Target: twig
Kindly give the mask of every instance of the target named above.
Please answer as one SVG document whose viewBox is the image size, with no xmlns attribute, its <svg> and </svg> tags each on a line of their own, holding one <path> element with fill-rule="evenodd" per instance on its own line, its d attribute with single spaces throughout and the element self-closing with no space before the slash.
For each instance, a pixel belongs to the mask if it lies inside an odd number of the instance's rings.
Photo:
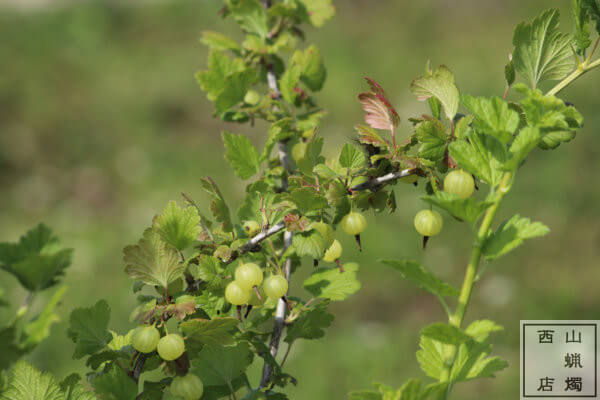
<svg viewBox="0 0 600 400">
<path fill-rule="evenodd" d="M 284 230 L 286 226 L 284 222 L 279 223 L 274 225 L 267 230 L 259 233 L 238 249 L 238 256 L 247 252 L 251 250 L 264 240 L 271 236 L 276 234 Z"/>
<path fill-rule="evenodd" d="M 407 177 L 413 175 L 419 175 L 420 170 L 416 168 L 409 168 L 400 171 L 389 173 L 380 177 L 372 178 L 351 188 L 350 187 L 350 191 L 359 191 L 370 190 L 375 191 L 379 189 L 379 187 L 386 183 L 400 178 Z"/>
</svg>

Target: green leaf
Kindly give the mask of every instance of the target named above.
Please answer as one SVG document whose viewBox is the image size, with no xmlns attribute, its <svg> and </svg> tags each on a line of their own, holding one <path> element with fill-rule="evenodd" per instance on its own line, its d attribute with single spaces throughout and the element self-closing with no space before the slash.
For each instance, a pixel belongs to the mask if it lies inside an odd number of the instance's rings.
<svg viewBox="0 0 600 400">
<path fill-rule="evenodd" d="M 299 82 L 302 71 L 301 65 L 291 64 L 288 68 L 283 74 L 279 82 L 279 88 L 281 92 L 283 98 L 290 104 L 294 104 L 296 98 L 296 94 L 295 89 Z"/>
<path fill-rule="evenodd" d="M 0 243 L 0 268 L 14 275 L 25 288 L 30 291 L 39 291 L 55 285 L 64 274 L 64 271 L 71 263 L 73 249 L 64 249 L 57 238 L 48 227 L 43 224 L 39 224 L 21 237 L 17 243 Z"/>
<path fill-rule="evenodd" d="M 584 4 L 585 0 L 571 0 L 572 8 L 572 13 L 575 26 L 574 42 L 576 51 L 579 55 L 584 56 L 587 48 L 591 45 L 592 41 L 590 35 L 590 27 L 587 9 Z"/>
<path fill-rule="evenodd" d="M 473 127 L 479 132 L 493 136 L 505 144 L 512 140 L 512 136 L 519 125 L 519 115 L 514 110 L 510 109 L 507 102 L 498 97 L 494 97 L 490 99 L 482 97 L 475 98 L 469 95 L 465 95 L 461 97 L 463 105 L 475 116 L 473 123 Z"/>
<path fill-rule="evenodd" d="M 231 317 L 220 317 L 209 320 L 196 318 L 194 319 L 188 319 L 180 324 L 180 328 L 185 335 L 191 340 L 200 342 L 204 344 L 215 346 L 223 346 L 235 344 L 234 338 L 231 333 L 238 324 L 238 320 Z"/>
<path fill-rule="evenodd" d="M 236 41 L 218 32 L 205 31 L 202 34 L 201 42 L 212 48 L 219 50 L 229 50 L 233 51 L 237 53 L 241 52 L 241 48 Z"/>
<path fill-rule="evenodd" d="M 212 200 L 210 206 L 210 210 L 217 221 L 221 222 L 222 228 L 225 232 L 230 232 L 233 228 L 231 220 L 230 211 L 219 188 L 209 176 L 205 178 L 200 178 L 200 186 L 211 196 Z"/>
<path fill-rule="evenodd" d="M 229 8 L 229 10 L 240 26 L 245 30 L 251 33 L 257 34 L 259 36 L 264 40 L 269 32 L 269 29 L 267 21 L 267 14 L 265 9 L 258 0 L 241 0 L 234 5 L 235 6 Z"/>
<path fill-rule="evenodd" d="M 524 239 L 528 239 L 546 235 L 550 231 L 548 227 L 539 222 L 532 222 L 527 218 L 522 218 L 517 214 L 508 220 L 502 223 L 494 233 L 485 240 L 482 249 L 483 254 L 488 261 L 493 260 L 509 252 L 523 243 Z"/>
<path fill-rule="evenodd" d="M 300 79 L 311 91 L 317 91 L 321 90 L 326 78 L 326 69 L 319 50 L 316 46 L 312 45 L 303 51 L 297 50 L 292 57 L 292 63 L 301 66 L 302 69 Z"/>
<path fill-rule="evenodd" d="M 229 384 L 237 378 L 241 376 L 246 369 L 252 362 L 253 355 L 247 342 L 239 342 L 236 346 L 226 347 L 205 346 L 195 359 L 191 359 L 191 372 L 199 376 L 206 386 L 212 386 L 225 385 Z"/>
<path fill-rule="evenodd" d="M 91 380 L 91 384 L 97 394 L 104 400 L 128 400 L 135 399 L 138 393 L 138 385 L 123 369 L 114 363 L 112 363 L 108 369 L 108 370 L 96 376 Z"/>
<path fill-rule="evenodd" d="M 42 312 L 34 319 L 26 324 L 23 331 L 25 337 L 21 339 L 21 344 L 23 348 L 30 349 L 36 346 L 48 337 L 50 333 L 50 327 L 61 319 L 54 311 L 56 307 L 66 292 L 67 286 L 63 286 L 57 290 L 52 297 L 46 304 Z"/>
<path fill-rule="evenodd" d="M 133 279 L 141 281 L 148 285 L 158 285 L 167 288 L 168 284 L 176 280 L 182 276 L 186 266 L 182 262 L 181 264 L 179 255 L 175 249 L 163 241 L 158 233 L 149 228 L 144 231 L 143 238 L 139 241 L 137 245 L 131 245 L 124 248 L 124 261 L 126 264 L 125 272 Z"/>
<path fill-rule="evenodd" d="M 424 336 L 439 342 L 446 344 L 458 345 L 462 343 L 466 342 L 472 338 L 463 331 L 455 326 L 443 323 L 435 323 L 427 326 L 420 331 L 420 335 Z"/>
<path fill-rule="evenodd" d="M 213 256 L 201 255 L 198 259 L 198 264 L 189 264 L 190 271 L 195 279 L 200 279 L 206 283 L 207 287 L 212 290 L 224 287 L 227 282 L 224 275 L 225 270 L 221 265 L 219 258 Z"/>
<path fill-rule="evenodd" d="M 350 169 L 351 170 L 359 169 L 365 166 L 366 160 L 364 153 L 351 144 L 347 143 L 343 146 L 341 153 L 339 157 L 339 162 L 341 167 Z"/>
<path fill-rule="evenodd" d="M 273 148 L 277 142 L 287 139 L 294 134 L 293 120 L 288 117 L 277 120 L 277 121 L 272 124 L 269 130 L 269 135 L 262 152 L 259 158 L 259 162 L 263 162 L 267 160 L 271 153 Z"/>
<path fill-rule="evenodd" d="M 200 225 L 201 219 L 196 208 L 192 206 L 185 208 L 179 207 L 175 201 L 170 201 L 162 214 L 155 219 L 153 227 L 163 240 L 177 249 L 181 251 L 191 246 L 202 232 L 202 229 Z"/>
<path fill-rule="evenodd" d="M 416 125 L 415 134 L 418 140 L 421 144 L 418 153 L 420 157 L 436 162 L 443 159 L 446 151 L 446 147 L 448 143 L 448 136 L 445 128 L 439 121 L 433 120 L 435 121 L 426 121 Z"/>
<path fill-rule="evenodd" d="M 417 352 L 417 359 L 422 370 L 430 377 L 438 381 L 444 366 L 444 345 L 441 343 L 425 336 L 421 336 L 419 344 L 420 348 Z"/>
<path fill-rule="evenodd" d="M 574 61 L 571 50 L 573 42 L 571 35 L 561 33 L 558 28 L 560 15 L 558 9 L 551 9 L 546 11 L 531 22 L 523 22 L 517 26 L 514 33 L 513 40 L 514 49 L 513 54 L 513 60 L 517 71 L 525 76 L 531 86 L 535 88 L 539 82 L 547 80 L 561 80 L 574 68 Z"/>
<path fill-rule="evenodd" d="M 247 137 L 243 135 L 237 135 L 224 131 L 222 135 L 226 150 L 225 157 L 232 167 L 234 168 L 236 175 L 243 179 L 248 179 L 258 172 L 260 165 L 259 156 L 257 150 Z"/>
<path fill-rule="evenodd" d="M 354 263 L 343 264 L 344 272 L 340 272 L 338 268 L 329 269 L 319 268 L 306 279 L 303 284 L 304 288 L 316 297 L 328 299 L 335 301 L 345 300 L 349 296 L 355 293 L 360 289 L 361 285 L 357 278 L 358 264 Z"/>
<path fill-rule="evenodd" d="M 450 144 L 449 149 L 450 154 L 458 164 L 462 168 L 487 182 L 489 184 L 494 187 L 499 184 L 504 172 L 503 166 L 507 158 L 507 153 L 505 147 L 502 143 L 492 136 L 473 132 L 468 138 L 456 140 Z"/>
<path fill-rule="evenodd" d="M 442 281 L 426 269 L 418 262 L 410 260 L 397 260 L 385 259 L 379 261 L 399 271 L 403 277 L 416 286 L 424 290 L 437 296 L 445 297 L 450 296 L 458 298 L 459 290 L 451 285 Z"/>
<path fill-rule="evenodd" d="M 324 253 L 327 249 L 327 241 L 318 231 L 314 230 L 303 232 L 298 232 L 293 235 L 291 250 L 292 250 L 300 257 L 308 256 L 313 259 L 318 259 L 322 258 Z"/>
<path fill-rule="evenodd" d="M 321 210 L 327 207 L 328 205 L 326 198 L 311 188 L 298 188 L 291 191 L 289 198 L 295 204 L 297 208 L 300 213 L 305 214 L 315 211 Z"/>
<path fill-rule="evenodd" d="M 73 357 L 77 359 L 82 358 L 83 356 L 92 354 L 106 347 L 112 341 L 112 336 L 107 329 L 110 317 L 110 308 L 105 300 L 100 300 L 93 306 L 89 308 L 78 308 L 71 312 L 70 319 L 70 325 L 67 334 L 76 344 L 75 352 Z"/>
<path fill-rule="evenodd" d="M 359 124 L 355 126 L 355 130 L 356 130 L 359 136 L 360 143 L 367 144 L 377 147 L 382 148 L 387 148 L 389 143 L 379 135 L 376 130 L 366 125 Z"/>
<path fill-rule="evenodd" d="M 572 106 L 567 106 L 562 100 L 552 96 L 547 96 L 538 90 L 532 90 L 521 84 L 517 84 L 514 89 L 526 97 L 520 102 L 529 125 L 534 126 L 538 128 L 542 137 L 538 144 L 541 149 L 552 149 L 557 147 L 563 142 L 567 142 L 575 137 L 575 131 L 582 126 L 583 118 L 579 112 Z"/>
<path fill-rule="evenodd" d="M 0 357 L 0 371 L 4 370 L 8 368 L 16 361 L 26 353 L 21 347 L 17 345 L 16 340 L 16 330 L 14 326 L 8 326 L 0 329 L 0 354 L 2 354 L 2 357 Z"/>
<path fill-rule="evenodd" d="M 441 103 L 448 119 L 452 121 L 457 112 L 459 104 L 459 93 L 455 83 L 454 74 L 445 66 L 441 64 L 436 71 L 429 75 L 413 80 L 410 86 L 411 92 L 416 95 L 421 102 L 431 97 L 437 98 Z"/>
<path fill-rule="evenodd" d="M 482 342 L 488 339 L 490 333 L 499 331 L 503 330 L 503 327 L 490 320 L 475 320 L 465 329 L 465 333 L 472 337 L 477 341 Z"/>
<path fill-rule="evenodd" d="M 516 79 L 516 73 L 513 60 L 512 59 L 512 55 L 510 55 L 510 57 L 509 61 L 505 66 L 504 72 L 505 74 L 505 79 L 507 84 L 507 88 L 513 85 Z"/>
<path fill-rule="evenodd" d="M 591 19 L 596 22 L 596 29 L 599 35 L 600 33 L 600 1 L 598 0 L 583 0 L 583 6 L 586 10 Z"/>
<path fill-rule="evenodd" d="M 112 340 L 107 346 L 108 349 L 113 350 L 120 350 L 123 348 L 132 344 L 132 337 L 135 330 L 130 330 L 124 335 L 119 335 L 117 332 L 110 330 L 112 336 Z"/>
<path fill-rule="evenodd" d="M 8 389 L 0 394 L 0 399 L 5 400 L 65 400 L 65 397 L 56 381 L 51 375 L 42 373 L 29 364 L 21 359 L 8 374 Z"/>
<path fill-rule="evenodd" d="M 479 202 L 471 197 L 464 199 L 454 194 L 440 191 L 434 195 L 422 196 L 421 199 L 426 202 L 447 211 L 451 215 L 460 220 L 467 221 L 473 226 L 481 216 L 494 202 L 484 201 Z"/>
<path fill-rule="evenodd" d="M 322 150 L 323 144 L 323 138 L 317 137 L 314 134 L 311 139 L 307 144 L 305 151 L 305 154 L 303 159 L 297 161 L 298 168 L 307 175 L 311 176 L 313 169 L 317 164 L 324 163 L 325 159 L 320 155 Z"/>
<path fill-rule="evenodd" d="M 256 81 L 256 70 L 249 68 L 241 71 L 232 73 L 225 78 L 223 87 L 214 100 L 216 112 L 221 114 L 229 110 L 233 107 L 242 102 L 251 84 Z"/>
<path fill-rule="evenodd" d="M 79 375 L 74 373 L 66 377 L 60 384 L 60 389 L 64 392 L 65 396 L 65 400 L 97 400 L 97 397 L 93 393 L 88 391 L 84 388 L 80 382 L 81 378 Z"/>
<path fill-rule="evenodd" d="M 349 399 L 352 400 L 383 400 L 382 394 L 378 392 L 372 391 L 357 391 L 349 393 Z"/>
<path fill-rule="evenodd" d="M 538 128 L 527 126 L 519 131 L 518 135 L 515 138 L 509 149 L 510 158 L 505 165 L 505 169 L 510 170 L 516 170 L 531 151 L 538 145 L 540 138 L 540 133 Z"/>
<path fill-rule="evenodd" d="M 318 27 L 323 26 L 326 21 L 332 18 L 335 14 L 335 8 L 332 3 L 332 0 L 298 0 L 304 7 L 306 11 L 306 15 L 308 20 L 313 26 Z"/>
<path fill-rule="evenodd" d="M 298 319 L 294 320 L 290 327 L 289 325 L 286 332 L 285 342 L 290 344 L 299 339 L 318 339 L 324 336 L 324 329 L 330 326 L 334 320 L 334 316 L 327 311 L 328 302 L 323 302 L 314 306 L 303 312 Z"/>
</svg>

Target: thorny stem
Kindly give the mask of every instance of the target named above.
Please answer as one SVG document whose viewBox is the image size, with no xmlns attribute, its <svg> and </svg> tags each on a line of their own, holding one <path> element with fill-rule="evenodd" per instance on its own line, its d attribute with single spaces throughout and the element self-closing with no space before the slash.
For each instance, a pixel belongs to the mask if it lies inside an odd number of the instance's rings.
<svg viewBox="0 0 600 400">
<path fill-rule="evenodd" d="M 369 190 L 376 191 L 382 185 L 388 182 L 401 178 L 419 174 L 419 170 L 414 168 L 409 168 L 403 170 L 394 172 L 378 177 L 370 179 L 351 188 L 350 187 L 350 191 L 361 191 L 371 189 Z"/>
</svg>

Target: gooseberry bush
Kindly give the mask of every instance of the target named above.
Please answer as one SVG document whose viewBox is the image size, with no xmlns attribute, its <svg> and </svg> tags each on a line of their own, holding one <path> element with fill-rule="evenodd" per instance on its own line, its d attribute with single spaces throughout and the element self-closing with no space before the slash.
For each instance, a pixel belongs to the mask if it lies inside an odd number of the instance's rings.
<svg viewBox="0 0 600 400">
<path fill-rule="evenodd" d="M 413 79 L 409 90 L 430 109 L 427 113 L 409 118 L 412 130 L 399 132 L 400 117 L 380 84 L 366 77 L 367 90 L 357 96 L 365 112 L 364 123 L 356 125 L 357 139 L 344 145 L 333 159 L 321 155 L 324 139 L 317 129 L 325 113 L 314 97 L 326 80 L 324 59 L 316 45 L 305 46 L 304 24 L 320 27 L 335 14 L 330 0 L 226 0 L 220 15 L 239 24 L 245 38 L 240 43 L 218 32 L 205 32 L 201 40 L 209 47 L 208 68 L 197 73 L 198 82 L 214 105 L 214 115 L 227 123 L 252 125 L 262 119 L 269 129 L 260 150 L 246 136 L 224 131 L 225 157 L 239 178 L 249 180 L 241 206 L 233 213 L 217 183 L 208 176 L 198 181 L 211 200 L 207 210 L 185 193 L 181 202 L 170 202 L 143 233 L 138 243 L 124 248 L 124 265 L 140 304 L 131 312 L 132 329 L 122 334 L 109 330 L 110 309 L 106 300 L 72 311 L 68 334 L 75 344 L 74 359 L 86 359 L 87 384 L 72 374 L 60 383 L 16 359 L 47 335 L 52 308 L 62 293 L 60 289 L 42 314 L 18 333 L 16 322 L 0 331 L 6 351 L 0 368 L 6 369 L 2 399 L 238 399 L 286 399 L 285 386 L 298 383 L 283 367 L 295 341 L 320 339 L 335 317 L 328 311 L 331 302 L 343 301 L 360 289 L 357 264 L 344 259 L 340 235 L 354 236 L 361 251 L 360 234 L 369 228 L 366 213 L 395 212 L 397 183 L 408 183 L 401 195 L 418 194 L 424 206 L 414 217 L 415 236 L 422 235 L 424 248 L 436 245 L 428 240 L 441 232 L 445 222 L 467 224 L 473 228 L 473 246 L 460 288 L 439 279 L 417 260 L 383 258 L 382 263 L 439 300 L 449 320 L 422 327 L 417 360 L 430 382 L 413 379 L 396 389 L 379 384 L 375 389 L 350 393 L 352 399 L 397 399 L 406 400 L 449 399 L 455 383 L 493 376 L 508 365 L 491 351 L 490 335 L 502 328 L 491 320 L 464 321 L 474 286 L 485 270 L 480 267 L 515 249 L 526 240 L 547 234 L 548 227 L 517 214 L 497 225 L 495 215 L 531 151 L 554 149 L 572 140 L 584 121 L 574 106 L 555 96 L 565 87 L 600 64 L 593 57 L 599 42 L 591 27 L 600 32 L 600 3 L 596 0 L 572 0 L 575 34 L 559 32 L 559 11 L 552 9 L 517 26 L 513 39 L 514 48 L 505 69 L 506 90 L 502 97 L 477 97 L 460 93 L 451 70 L 443 64 L 434 69 L 428 63 L 423 76 Z M 58 250 L 46 228 L 40 226 L 15 243 L 0 248 L 0 263 L 33 294 L 58 282 L 71 253 Z M 299 291 L 289 284 L 300 268 L 312 270 Z M 252 382 L 246 372 L 253 362 L 263 363 L 260 379 Z M 545 81 L 559 81 L 545 94 L 538 86 Z"/>
</svg>

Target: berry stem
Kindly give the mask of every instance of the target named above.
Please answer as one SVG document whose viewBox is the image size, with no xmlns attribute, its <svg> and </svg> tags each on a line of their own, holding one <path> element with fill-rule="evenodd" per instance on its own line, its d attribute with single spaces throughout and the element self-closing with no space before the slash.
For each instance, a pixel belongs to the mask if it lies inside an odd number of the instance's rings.
<svg viewBox="0 0 600 400">
<path fill-rule="evenodd" d="M 342 264 L 339 258 L 335 260 L 335 262 L 338 266 L 340 273 L 343 273 L 344 271 L 343 265 Z"/>
</svg>

